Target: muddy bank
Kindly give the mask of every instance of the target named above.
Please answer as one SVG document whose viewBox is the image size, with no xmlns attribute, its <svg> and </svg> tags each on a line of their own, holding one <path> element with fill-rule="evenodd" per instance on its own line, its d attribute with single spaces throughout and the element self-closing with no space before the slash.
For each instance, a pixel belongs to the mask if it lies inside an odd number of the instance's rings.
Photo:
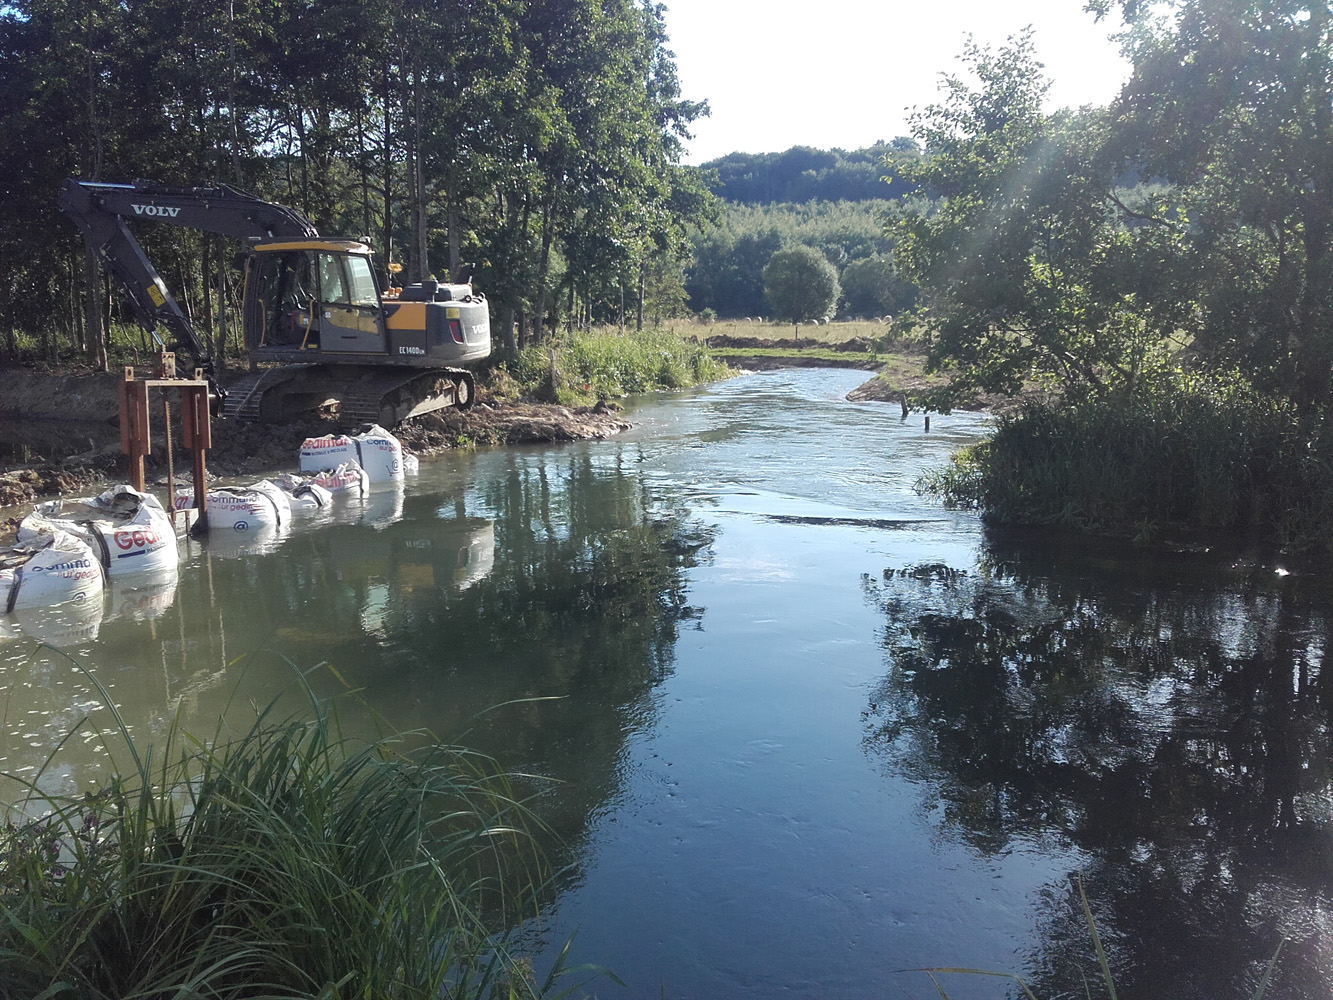
<svg viewBox="0 0 1333 1000">
<path fill-rule="evenodd" d="M 822 367 L 855 368 L 870 371 L 879 370 L 884 364 L 883 359 L 871 355 L 871 343 L 863 338 L 854 338 L 839 342 L 827 342 L 811 339 L 775 339 L 719 335 L 695 340 L 711 348 L 726 349 L 738 349 L 761 352 L 767 350 L 790 352 L 770 355 L 761 354 L 729 355 L 724 358 L 729 365 L 749 371 L 762 371 L 796 367 L 815 368 Z M 836 352 L 845 357 L 835 358 L 802 353 L 815 350 L 827 352 Z"/>
<path fill-rule="evenodd" d="M 853 355 L 844 360 L 824 357 L 777 355 L 744 355 L 725 357 L 726 362 L 734 367 L 750 371 L 765 371 L 786 368 L 852 368 L 875 372 L 881 367 L 881 363 L 864 357 L 858 358 Z"/>
<path fill-rule="evenodd" d="M 2 369 L 0 373 L 0 418 L 8 420 L 42 421 L 50 419 L 110 423 L 116 423 L 118 410 L 117 386 L 121 378 L 121 373 L 71 373 L 55 374 L 26 369 Z"/>
<path fill-rule="evenodd" d="M 701 342 L 710 347 L 719 348 L 799 350 L 818 349 L 850 354 L 870 354 L 872 343 L 865 338 L 855 337 L 842 341 L 833 342 L 810 338 L 797 339 L 791 338 L 778 338 L 736 337 L 725 335 L 704 337 Z"/>
<path fill-rule="evenodd" d="M 121 374 L 50 374 L 26 370 L 0 370 L 0 417 L 5 423 L 0 439 L 0 507 L 24 506 L 42 497 L 92 492 L 112 480 L 123 480 L 125 463 L 119 447 L 117 389 Z M 427 458 L 452 449 L 494 445 L 532 444 L 604 438 L 626 430 L 631 425 L 616 415 L 617 406 L 604 403 L 592 408 L 575 408 L 495 399 L 484 387 L 479 387 L 477 404 L 465 414 L 452 409 L 415 418 L 394 430 L 408 452 Z M 304 438 L 332 433 L 338 429 L 333 421 L 315 417 L 285 425 L 246 424 L 215 420 L 212 446 L 207 457 L 210 474 L 225 477 L 296 467 L 300 445 Z M 160 397 L 154 392 L 152 404 L 154 451 L 145 461 L 150 480 L 166 472 L 166 450 L 162 431 Z M 180 448 L 178 424 L 174 429 L 176 474 L 189 469 L 189 454 Z"/>
</svg>

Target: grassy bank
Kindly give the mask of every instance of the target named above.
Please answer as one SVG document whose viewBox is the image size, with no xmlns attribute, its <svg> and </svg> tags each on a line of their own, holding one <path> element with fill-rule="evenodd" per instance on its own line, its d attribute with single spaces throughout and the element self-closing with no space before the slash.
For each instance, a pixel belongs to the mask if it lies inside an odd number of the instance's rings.
<svg viewBox="0 0 1333 1000">
<path fill-rule="evenodd" d="M 960 452 L 946 468 L 924 478 L 918 487 L 954 505 L 977 508 L 1000 523 L 1056 526 L 1149 539 L 1164 529 L 1235 532 L 1293 550 L 1333 548 L 1333 436 L 1324 417 L 1302 417 L 1290 403 L 1257 393 L 1238 378 L 1177 373 L 1127 401 L 1105 397 L 1069 402 L 1031 403 L 1000 419 L 993 439 Z"/>
<path fill-rule="evenodd" d="M 72 799 L 33 793 L 28 801 L 11 806 L 0 839 L 0 996 L 94 998 L 159 997 L 236 998 L 252 996 L 418 998 L 524 996 L 543 993 L 504 948 L 504 930 L 541 880 L 541 862 L 524 831 L 529 818 L 495 765 L 464 750 L 434 746 L 414 753 L 399 741 L 359 742 L 342 738 L 328 709 L 317 705 L 312 721 L 273 721 L 261 716 L 247 734 L 235 737 L 221 729 L 205 742 L 175 729 L 160 746 L 138 745 L 123 731 L 112 756 L 121 766 L 101 790 Z"/>
<path fill-rule="evenodd" d="M 506 369 L 519 393 L 544 401 L 571 405 L 590 405 L 598 400 L 663 389 L 676 389 L 729 377 L 733 372 L 704 345 L 689 341 L 664 329 L 620 334 L 612 330 L 567 334 L 524 349 Z"/>
</svg>

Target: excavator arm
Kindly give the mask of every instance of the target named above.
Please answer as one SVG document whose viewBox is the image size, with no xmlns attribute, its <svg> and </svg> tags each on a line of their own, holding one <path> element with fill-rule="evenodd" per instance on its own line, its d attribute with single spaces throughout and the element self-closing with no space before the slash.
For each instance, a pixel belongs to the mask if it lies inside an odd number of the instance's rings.
<svg viewBox="0 0 1333 1000">
<path fill-rule="evenodd" d="M 308 239 L 319 235 L 308 219 L 283 206 L 269 203 L 230 186 L 202 187 L 172 187 L 145 181 L 119 185 L 70 179 L 62 183 L 58 205 L 84 233 L 88 245 L 122 285 L 142 326 L 161 345 L 156 328 L 165 326 L 174 344 L 188 349 L 200 366 L 212 371 L 209 347 L 169 291 L 127 224 L 127 220 L 138 219 L 245 239 Z"/>
</svg>

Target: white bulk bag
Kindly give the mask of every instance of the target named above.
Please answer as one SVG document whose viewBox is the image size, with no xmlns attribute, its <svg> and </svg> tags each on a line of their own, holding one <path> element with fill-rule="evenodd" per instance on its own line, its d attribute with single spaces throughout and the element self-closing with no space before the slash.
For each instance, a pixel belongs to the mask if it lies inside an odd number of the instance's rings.
<svg viewBox="0 0 1333 1000">
<path fill-rule="evenodd" d="M 352 437 L 357 447 L 357 461 L 366 472 L 372 483 L 381 483 L 400 479 L 403 474 L 403 450 L 400 442 L 384 428 L 373 424 L 363 428 L 362 432 Z"/>
<path fill-rule="evenodd" d="M 404 474 L 402 445 L 390 432 L 375 424 L 367 424 L 356 436 L 330 435 L 304 440 L 300 452 L 300 472 L 311 472 L 326 469 L 347 461 L 355 461 L 366 473 L 371 483 L 381 483 L 399 479 Z"/>
<path fill-rule="evenodd" d="M 176 534 L 169 516 L 156 497 L 122 484 L 91 498 L 50 501 L 36 505 L 32 513 L 21 521 L 17 533 L 18 541 L 25 542 L 57 529 L 67 532 L 87 543 L 109 575 L 117 576 L 128 573 L 156 572 L 177 567 L 179 558 Z"/>
<path fill-rule="evenodd" d="M 356 462 L 358 457 L 356 443 L 346 435 L 326 435 L 305 439 L 301 444 L 299 470 L 303 472 L 314 472 L 335 467 L 349 461 Z"/>
<path fill-rule="evenodd" d="M 284 474 L 272 480 L 287 495 L 292 511 L 314 510 L 329 507 L 332 502 L 332 493 L 327 489 L 310 478 L 306 479 L 290 474 Z"/>
<path fill-rule="evenodd" d="M 317 471 L 310 481 L 323 487 L 333 494 L 349 493 L 359 496 L 364 496 L 369 492 L 370 482 L 369 478 L 357 462 L 349 461 L 330 469 L 324 469 Z"/>
<path fill-rule="evenodd" d="M 0 552 L 0 607 L 5 613 L 71 602 L 100 601 L 104 587 L 104 570 L 100 560 L 86 542 L 72 534 L 58 528 Z"/>
<path fill-rule="evenodd" d="M 286 525 L 291 519 L 291 507 L 287 495 L 271 481 L 262 480 L 248 487 L 216 487 L 208 491 L 206 497 L 209 529 L 229 527 L 239 532 L 268 527 L 279 528 Z M 193 491 L 177 491 L 175 505 L 177 510 L 192 509 L 194 505 Z"/>
</svg>

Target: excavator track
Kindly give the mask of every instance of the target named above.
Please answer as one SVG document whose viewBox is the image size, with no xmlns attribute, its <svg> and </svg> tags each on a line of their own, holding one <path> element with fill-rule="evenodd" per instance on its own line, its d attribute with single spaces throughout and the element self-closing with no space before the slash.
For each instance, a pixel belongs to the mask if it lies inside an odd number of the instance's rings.
<svg viewBox="0 0 1333 1000">
<path fill-rule="evenodd" d="M 331 365 L 288 365 L 243 377 L 229 388 L 223 415 L 245 421 L 280 423 L 324 407 L 332 408 L 343 426 L 374 423 L 390 429 L 408 418 L 447 407 L 469 409 L 475 397 L 475 382 L 472 373 L 458 368 L 419 369 L 380 369 Z"/>
<path fill-rule="evenodd" d="M 302 369 L 312 366 L 290 365 L 265 370 L 247 375 L 236 381 L 228 388 L 223 407 L 223 418 L 251 422 L 262 422 L 261 403 L 267 392 L 296 377 Z"/>
</svg>

